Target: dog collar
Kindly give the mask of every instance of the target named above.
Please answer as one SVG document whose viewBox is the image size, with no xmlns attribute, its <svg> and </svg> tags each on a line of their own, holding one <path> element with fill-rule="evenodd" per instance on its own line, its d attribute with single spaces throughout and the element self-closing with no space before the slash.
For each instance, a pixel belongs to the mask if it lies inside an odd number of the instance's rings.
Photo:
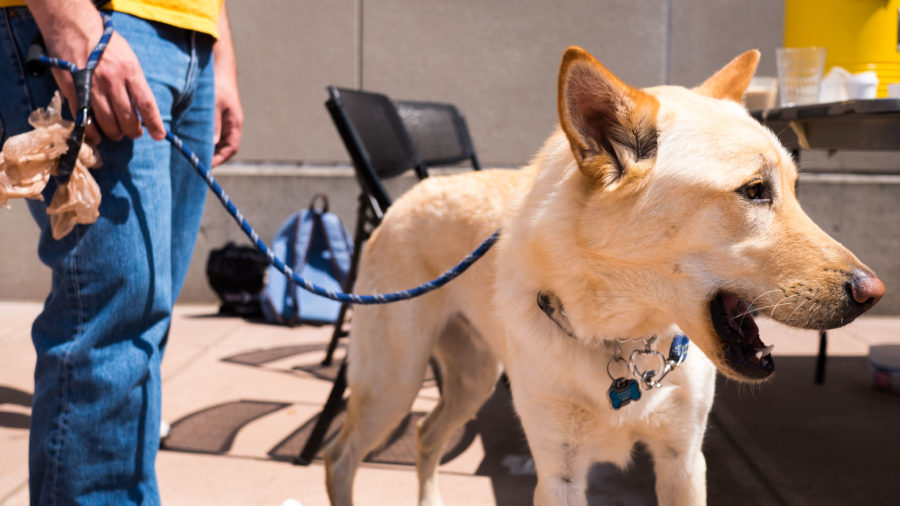
<svg viewBox="0 0 900 506">
<path fill-rule="evenodd" d="M 552 321 L 565 333 L 573 339 L 577 338 L 564 310 L 562 303 L 558 296 L 552 292 L 538 292 L 537 297 L 537 305 L 548 317 Z"/>
<path fill-rule="evenodd" d="M 607 372 L 612 382 L 608 390 L 608 396 L 613 409 L 619 409 L 632 401 L 638 401 L 641 396 L 639 385 L 646 389 L 661 388 L 663 380 L 669 373 L 685 361 L 689 346 L 689 340 L 686 335 L 680 333 L 673 337 L 667 357 L 653 348 L 658 337 L 654 336 L 644 340 L 644 349 L 636 349 L 625 359 L 619 343 L 633 339 L 616 340 L 615 354 L 607 364 Z M 537 292 L 537 305 L 569 338 L 578 339 L 567 317 L 560 298 L 552 292 Z M 647 369 L 641 370 L 637 362 L 641 357 L 655 357 L 660 360 L 660 367 L 656 369 Z M 628 368 L 626 376 L 614 376 L 611 371 L 611 366 L 619 361 Z M 625 378 L 629 372 L 635 378 Z"/>
</svg>

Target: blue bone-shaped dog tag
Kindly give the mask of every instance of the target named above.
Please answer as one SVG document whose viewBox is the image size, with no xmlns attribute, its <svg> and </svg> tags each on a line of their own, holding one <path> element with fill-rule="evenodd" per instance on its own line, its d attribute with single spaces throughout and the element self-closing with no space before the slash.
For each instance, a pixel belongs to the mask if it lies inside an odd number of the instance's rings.
<svg viewBox="0 0 900 506">
<path fill-rule="evenodd" d="M 617 410 L 631 402 L 641 399 L 641 393 L 638 383 L 633 379 L 627 379 L 623 377 L 614 380 L 609 389 L 608 394 L 612 408 Z"/>
</svg>

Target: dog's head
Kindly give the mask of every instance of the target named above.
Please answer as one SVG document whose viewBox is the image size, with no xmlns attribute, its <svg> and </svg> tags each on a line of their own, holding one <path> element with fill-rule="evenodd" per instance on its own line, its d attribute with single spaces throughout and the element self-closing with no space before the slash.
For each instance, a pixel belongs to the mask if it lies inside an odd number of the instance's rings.
<svg viewBox="0 0 900 506">
<path fill-rule="evenodd" d="M 635 89 L 620 81 L 582 48 L 571 48 L 564 54 L 559 77 L 558 117 L 578 169 L 574 174 L 582 193 L 575 240 L 598 266 L 620 265 L 626 272 L 620 279 L 642 279 L 638 286 L 622 286 L 624 300 L 650 307 L 681 327 L 725 375 L 745 381 L 767 378 L 775 368 L 768 348 L 761 339 L 751 314 L 755 309 L 791 326 L 824 330 L 848 323 L 875 304 L 885 292 L 882 282 L 854 255 L 816 226 L 802 210 L 796 196 L 797 167 L 773 133 L 751 118 L 739 102 L 757 67 L 759 51 L 743 53 L 694 90 L 671 86 Z"/>
</svg>

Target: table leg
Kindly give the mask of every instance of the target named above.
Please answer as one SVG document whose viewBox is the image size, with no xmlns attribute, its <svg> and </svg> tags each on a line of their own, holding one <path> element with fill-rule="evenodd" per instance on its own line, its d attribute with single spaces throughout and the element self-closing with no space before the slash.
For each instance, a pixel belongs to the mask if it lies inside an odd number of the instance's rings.
<svg viewBox="0 0 900 506">
<path fill-rule="evenodd" d="M 820 331 L 820 337 L 819 350 L 816 362 L 815 379 L 816 384 L 824 384 L 827 355 L 827 332 L 823 330 L 824 331 Z"/>
</svg>

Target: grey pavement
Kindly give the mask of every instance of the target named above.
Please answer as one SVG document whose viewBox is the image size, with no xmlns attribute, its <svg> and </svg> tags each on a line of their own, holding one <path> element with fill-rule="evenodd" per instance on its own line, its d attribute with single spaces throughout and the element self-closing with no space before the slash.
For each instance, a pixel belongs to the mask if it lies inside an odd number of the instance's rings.
<svg viewBox="0 0 900 506">
<path fill-rule="evenodd" d="M 335 369 L 319 366 L 330 331 L 323 327 L 286 328 L 217 316 L 214 305 L 178 305 L 163 366 L 164 418 L 172 428 L 156 463 L 164 505 L 326 505 L 323 464 L 318 459 L 306 467 L 291 464 L 328 392 Z M 704 449 L 707 460 L 710 505 L 900 505 L 900 394 L 875 390 L 866 361 L 871 344 L 900 345 L 900 317 L 863 317 L 844 329 L 830 332 L 826 380 L 822 386 L 812 382 L 818 333 L 793 329 L 765 320 L 759 321 L 765 342 L 775 344 L 776 376 L 766 384 L 751 387 L 720 378 Z M 502 384 L 476 418 L 457 434 L 440 470 L 441 493 L 447 505 L 529 505 L 535 480 L 527 446 Z M 34 356 L 29 337 L 30 322 L 40 309 L 37 303 L 0 301 L 0 506 L 27 504 L 27 442 Z M 412 422 L 398 430 L 392 443 L 368 456 L 356 480 L 356 499 L 362 505 L 414 504 L 416 499 L 416 480 L 412 460 Z M 624 471 L 599 463 L 592 468 L 588 493 L 589 504 L 655 505 L 652 459 L 638 446 L 632 466 Z M 439 392 L 428 380 L 413 405 L 414 419 L 434 406 Z"/>
</svg>

